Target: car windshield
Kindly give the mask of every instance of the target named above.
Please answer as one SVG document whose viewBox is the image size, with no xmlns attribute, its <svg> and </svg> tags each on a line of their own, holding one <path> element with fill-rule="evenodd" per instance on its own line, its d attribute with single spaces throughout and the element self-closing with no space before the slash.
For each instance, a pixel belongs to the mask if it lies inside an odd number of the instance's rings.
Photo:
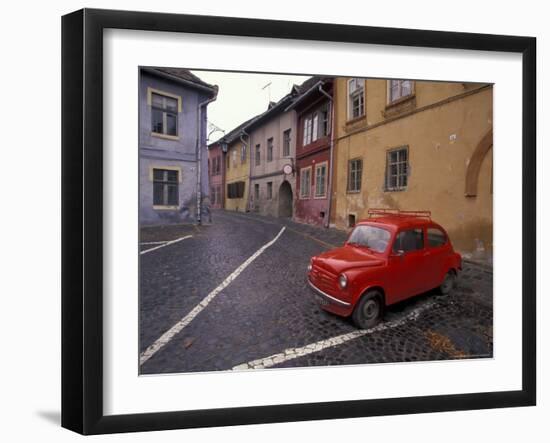
<svg viewBox="0 0 550 443">
<path fill-rule="evenodd" d="M 360 225 L 355 227 L 348 240 L 348 244 L 354 244 L 364 246 L 377 252 L 384 252 L 388 245 L 391 236 L 389 231 L 377 227 L 365 225 Z"/>
</svg>

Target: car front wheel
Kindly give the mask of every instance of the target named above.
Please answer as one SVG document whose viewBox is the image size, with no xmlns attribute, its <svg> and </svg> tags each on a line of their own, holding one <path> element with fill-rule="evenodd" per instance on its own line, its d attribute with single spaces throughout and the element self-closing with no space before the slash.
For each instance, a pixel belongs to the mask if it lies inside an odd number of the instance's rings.
<svg viewBox="0 0 550 443">
<path fill-rule="evenodd" d="M 373 290 L 363 296 L 353 311 L 352 318 L 356 326 L 361 329 L 368 329 L 377 325 L 381 319 L 383 310 L 382 301 L 382 296 L 379 291 Z"/>
</svg>

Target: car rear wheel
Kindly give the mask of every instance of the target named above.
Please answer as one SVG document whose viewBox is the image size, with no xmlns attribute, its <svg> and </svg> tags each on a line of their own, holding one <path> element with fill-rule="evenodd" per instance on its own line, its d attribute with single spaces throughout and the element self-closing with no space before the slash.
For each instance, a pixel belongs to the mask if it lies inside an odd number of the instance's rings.
<svg viewBox="0 0 550 443">
<path fill-rule="evenodd" d="M 368 329 L 374 327 L 381 320 L 383 308 L 382 303 L 382 296 L 379 291 L 373 290 L 363 296 L 353 311 L 352 318 L 356 326 L 361 329 Z"/>
<path fill-rule="evenodd" d="M 444 295 L 448 295 L 455 286 L 456 282 L 456 274 L 453 270 L 449 270 L 446 275 L 445 278 L 440 286 L 440 292 Z"/>
</svg>

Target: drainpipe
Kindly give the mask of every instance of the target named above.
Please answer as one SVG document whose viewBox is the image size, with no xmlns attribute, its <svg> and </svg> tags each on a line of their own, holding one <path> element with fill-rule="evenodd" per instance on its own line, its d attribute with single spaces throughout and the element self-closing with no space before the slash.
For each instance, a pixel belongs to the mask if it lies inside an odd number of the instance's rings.
<svg viewBox="0 0 550 443">
<path fill-rule="evenodd" d="M 325 228 L 330 228 L 330 220 L 332 204 L 332 194 L 333 182 L 332 178 L 333 174 L 333 168 L 334 146 L 334 135 L 335 113 L 333 109 L 333 97 L 324 90 L 323 91 L 322 84 L 318 86 L 319 92 L 326 96 L 329 100 L 330 105 L 329 110 L 331 117 L 331 125 L 330 132 L 331 130 L 330 149 L 330 170 L 328 186 L 328 194 L 329 198 L 328 203 L 328 211 L 327 218 L 325 222 Z"/>
<path fill-rule="evenodd" d="M 247 137 L 249 142 L 247 147 L 249 164 L 249 193 L 248 200 L 246 203 L 247 206 L 249 211 L 252 211 L 252 203 L 251 205 L 252 199 L 251 179 L 252 175 L 252 160 L 250 138 L 250 134 L 247 133 L 245 129 L 241 130 L 240 138 L 241 142 L 246 146 L 246 142 L 244 141 L 243 136 Z M 245 211 L 246 213 L 246 208 Z"/>
<path fill-rule="evenodd" d="M 216 86 L 213 97 L 202 102 L 198 104 L 197 121 L 197 140 L 196 144 L 197 174 L 197 224 L 201 225 L 202 201 L 202 194 L 201 190 L 202 182 L 201 172 L 202 152 L 202 148 L 201 144 L 202 138 L 202 110 L 210 103 L 217 99 L 218 90 Z"/>
</svg>

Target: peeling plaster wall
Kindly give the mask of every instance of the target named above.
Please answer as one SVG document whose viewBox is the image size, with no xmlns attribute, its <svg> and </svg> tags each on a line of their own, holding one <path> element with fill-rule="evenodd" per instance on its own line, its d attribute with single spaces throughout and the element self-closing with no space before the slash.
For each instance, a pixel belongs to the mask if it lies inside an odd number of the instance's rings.
<svg viewBox="0 0 550 443">
<path fill-rule="evenodd" d="M 431 210 L 433 218 L 447 230 L 456 249 L 475 258 L 491 259 L 492 253 L 492 211 L 492 148 L 482 162 L 478 184 L 478 195 L 474 197 L 465 197 L 465 184 L 467 165 L 478 144 L 492 127 L 492 88 L 487 88 L 455 100 L 364 130 L 360 130 L 384 121 L 386 93 L 386 80 L 366 80 L 366 120 L 352 125 L 346 125 L 346 100 L 339 100 L 337 104 L 337 141 L 335 150 L 333 208 L 330 221 L 342 230 L 348 228 L 348 214 L 354 214 L 357 220 L 368 217 L 367 208 L 393 208 L 407 210 Z M 386 151 L 400 146 L 408 146 L 410 171 L 406 191 L 385 191 Z M 482 86 L 429 82 L 416 82 L 416 109 L 447 98 L 451 95 L 463 94 Z M 361 193 L 347 193 L 348 159 L 363 158 L 363 165 Z M 346 79 L 338 79 L 337 84 L 337 96 L 345 97 Z"/>
</svg>

